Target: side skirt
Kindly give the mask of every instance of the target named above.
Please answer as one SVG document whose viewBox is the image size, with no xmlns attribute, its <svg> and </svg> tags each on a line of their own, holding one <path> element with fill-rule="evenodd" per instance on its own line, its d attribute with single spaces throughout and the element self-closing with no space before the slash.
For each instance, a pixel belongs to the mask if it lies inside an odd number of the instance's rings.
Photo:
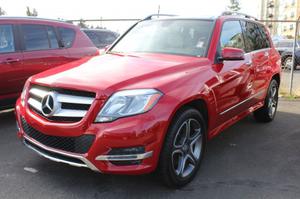
<svg viewBox="0 0 300 199">
<path fill-rule="evenodd" d="M 233 117 L 219 126 L 212 130 L 208 133 L 208 139 L 211 139 L 229 127 L 247 116 L 256 110 L 260 108 L 264 105 L 264 102 L 260 102 L 247 109 L 243 112 L 240 113 L 240 114 Z"/>
</svg>

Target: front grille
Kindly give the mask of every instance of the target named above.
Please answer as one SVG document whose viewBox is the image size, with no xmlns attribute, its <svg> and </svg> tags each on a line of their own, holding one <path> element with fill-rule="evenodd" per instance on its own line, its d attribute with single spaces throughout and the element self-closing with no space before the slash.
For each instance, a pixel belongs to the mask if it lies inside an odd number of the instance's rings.
<svg viewBox="0 0 300 199">
<path fill-rule="evenodd" d="M 22 127 L 26 135 L 27 135 L 33 139 L 46 146 L 49 147 L 56 149 L 62 150 L 68 152 L 83 154 L 88 152 L 96 136 L 92 135 L 83 135 L 75 137 L 71 137 L 53 136 L 47 135 L 40 132 L 29 125 L 24 118 L 21 118 L 22 123 Z"/>
<path fill-rule="evenodd" d="M 77 122 L 81 120 L 85 116 L 94 100 L 96 95 L 91 92 L 70 90 L 58 88 L 51 88 L 43 86 L 37 85 L 32 85 L 29 91 L 29 95 L 28 102 L 30 109 L 44 118 L 50 121 L 65 122 Z M 55 95 L 54 101 L 56 105 L 55 110 L 51 115 L 47 115 L 43 114 L 42 105 L 42 101 L 44 97 L 51 94 L 51 96 Z M 52 104 L 54 107 L 53 103 Z"/>
</svg>

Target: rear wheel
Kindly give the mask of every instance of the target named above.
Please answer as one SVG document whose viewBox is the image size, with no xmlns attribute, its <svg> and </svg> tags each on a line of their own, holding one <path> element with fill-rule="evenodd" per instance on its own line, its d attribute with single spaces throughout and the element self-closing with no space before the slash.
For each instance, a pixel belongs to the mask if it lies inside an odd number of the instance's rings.
<svg viewBox="0 0 300 199">
<path fill-rule="evenodd" d="M 283 66 L 284 69 L 286 69 L 290 70 L 292 67 L 292 63 L 293 65 L 292 61 L 292 57 L 290 56 L 288 56 L 288 57 L 284 59 Z M 294 69 L 296 69 L 296 65 L 294 62 Z"/>
<path fill-rule="evenodd" d="M 196 174 L 199 169 L 200 165 L 203 155 L 205 147 L 206 140 L 205 136 L 206 132 L 206 124 L 200 112 L 193 108 L 189 108 L 184 110 L 177 114 L 172 123 L 167 133 L 164 145 L 161 153 L 159 169 L 162 178 L 166 185 L 170 187 L 177 188 L 184 186 L 188 183 L 194 178 Z"/>
<path fill-rule="evenodd" d="M 277 81 L 274 78 L 271 82 L 269 87 L 268 90 L 267 97 L 266 95 L 264 106 L 254 112 L 254 117 L 257 121 L 262 122 L 271 122 L 274 118 L 276 114 L 278 102 L 278 90 L 279 86 Z"/>
</svg>

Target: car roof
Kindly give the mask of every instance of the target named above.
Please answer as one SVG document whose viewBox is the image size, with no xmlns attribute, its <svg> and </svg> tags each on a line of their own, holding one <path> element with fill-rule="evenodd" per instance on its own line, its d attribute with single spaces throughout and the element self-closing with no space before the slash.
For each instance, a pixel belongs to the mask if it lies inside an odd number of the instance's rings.
<svg viewBox="0 0 300 199">
<path fill-rule="evenodd" d="M 0 16 L 0 21 L 20 21 L 25 22 L 23 21 L 32 22 L 40 22 L 45 23 L 60 24 L 66 26 L 66 25 L 68 26 L 77 27 L 74 24 L 68 23 L 65 21 L 57 19 L 52 19 L 42 18 L 30 16 L 25 17 L 15 16 Z"/>
<path fill-rule="evenodd" d="M 146 21 L 149 20 L 184 20 L 182 19 L 189 20 L 202 20 L 213 21 L 220 20 L 222 21 L 235 19 L 238 20 L 245 20 L 260 24 L 260 25 L 265 25 L 262 23 L 257 19 L 256 18 L 246 14 L 234 12 L 225 11 L 227 12 L 223 12 L 221 15 L 217 16 L 186 16 L 168 15 L 161 14 L 163 15 L 159 15 L 159 19 L 157 14 L 150 15 L 144 19 L 142 19 Z M 151 18 L 155 16 L 155 18 Z"/>
</svg>

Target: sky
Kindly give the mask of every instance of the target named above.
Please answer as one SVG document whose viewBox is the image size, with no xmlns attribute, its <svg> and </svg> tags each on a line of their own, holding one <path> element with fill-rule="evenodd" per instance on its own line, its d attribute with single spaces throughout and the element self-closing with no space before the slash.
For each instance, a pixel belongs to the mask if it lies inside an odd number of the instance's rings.
<svg viewBox="0 0 300 199">
<path fill-rule="evenodd" d="M 0 0 L 0 7 L 6 11 L 7 15 L 12 16 L 26 16 L 26 6 L 37 9 L 39 17 L 46 18 L 56 19 L 60 18 L 68 20 L 81 19 L 117 18 L 142 18 L 150 14 L 157 13 L 158 7 L 160 4 L 160 13 L 174 14 L 186 16 L 217 16 L 225 10 L 229 4 L 229 0 L 86 0 L 82 1 L 78 0 Z M 254 16 L 259 17 L 259 5 L 262 0 L 240 0 L 241 10 L 240 12 L 246 13 Z M 120 32 L 126 27 L 128 26 L 128 22 L 106 22 L 99 25 L 105 26 L 111 29 L 115 29 Z M 95 23 L 90 25 L 96 26 L 100 23 Z"/>
</svg>

